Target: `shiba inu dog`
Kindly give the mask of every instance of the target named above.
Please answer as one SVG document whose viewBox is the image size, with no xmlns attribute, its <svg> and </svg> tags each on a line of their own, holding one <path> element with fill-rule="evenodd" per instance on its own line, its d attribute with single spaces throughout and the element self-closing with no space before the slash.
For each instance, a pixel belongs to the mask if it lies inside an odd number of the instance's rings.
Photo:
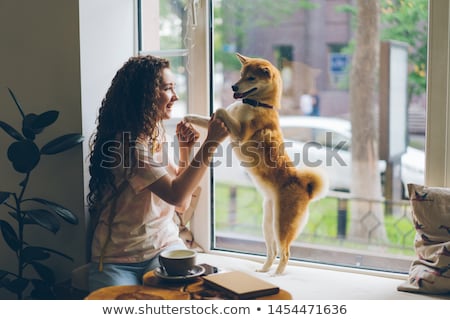
<svg viewBox="0 0 450 320">
<path fill-rule="evenodd" d="M 264 199 L 263 206 L 263 230 L 267 251 L 266 260 L 259 272 L 268 272 L 278 255 L 280 259 L 275 275 L 283 273 L 290 257 L 290 247 L 292 242 L 298 235 L 307 221 L 310 202 L 323 196 L 328 188 L 328 182 L 325 176 L 315 168 L 296 168 L 285 151 L 283 137 L 279 124 L 278 110 L 281 106 L 282 83 L 279 70 L 265 59 L 245 57 L 237 52 L 237 56 L 241 63 L 241 78 L 232 87 L 234 99 L 240 99 L 225 108 L 219 108 L 215 113 L 228 127 L 234 152 L 248 172 Z M 196 115 L 186 115 L 185 120 L 195 125 L 206 127 L 210 118 Z"/>
</svg>

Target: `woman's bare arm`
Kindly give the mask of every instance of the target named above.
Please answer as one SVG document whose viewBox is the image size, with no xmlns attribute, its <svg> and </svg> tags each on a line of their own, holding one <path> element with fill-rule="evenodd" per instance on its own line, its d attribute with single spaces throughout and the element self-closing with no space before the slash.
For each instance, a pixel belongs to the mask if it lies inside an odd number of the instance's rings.
<svg viewBox="0 0 450 320">
<path fill-rule="evenodd" d="M 197 153 L 195 155 L 189 166 L 186 167 L 177 177 L 173 178 L 168 175 L 162 177 L 148 187 L 149 190 L 165 201 L 173 205 L 178 206 L 182 205 L 192 193 L 194 189 L 199 183 L 208 168 L 214 153 L 219 144 L 227 137 L 228 131 L 223 122 L 213 117 L 209 125 L 207 137 Z"/>
</svg>

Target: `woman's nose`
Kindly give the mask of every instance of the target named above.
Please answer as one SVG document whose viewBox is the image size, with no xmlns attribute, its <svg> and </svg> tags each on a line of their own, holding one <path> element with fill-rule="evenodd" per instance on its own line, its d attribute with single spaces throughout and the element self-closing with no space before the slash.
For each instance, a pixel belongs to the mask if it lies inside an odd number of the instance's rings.
<svg viewBox="0 0 450 320">
<path fill-rule="evenodd" d="M 175 90 L 173 90 L 172 100 L 175 101 L 177 101 L 179 98 Z"/>
</svg>

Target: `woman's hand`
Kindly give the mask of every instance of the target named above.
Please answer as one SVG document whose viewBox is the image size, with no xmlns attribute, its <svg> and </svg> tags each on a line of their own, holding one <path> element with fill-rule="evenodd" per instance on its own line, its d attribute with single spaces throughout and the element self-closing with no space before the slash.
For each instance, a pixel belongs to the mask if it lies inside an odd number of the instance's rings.
<svg viewBox="0 0 450 320">
<path fill-rule="evenodd" d="M 182 121 L 177 124 L 176 131 L 176 133 L 180 148 L 187 148 L 189 149 L 193 147 L 195 143 L 199 138 L 200 134 L 199 133 L 191 124 L 186 122 L 187 121 Z"/>
<path fill-rule="evenodd" d="M 197 186 L 208 168 L 215 151 L 218 146 L 229 134 L 227 127 L 222 121 L 213 115 L 208 125 L 208 131 L 206 139 L 192 159 L 192 161 L 188 162 L 188 155 L 187 148 L 182 148 L 181 145 L 193 145 L 198 138 L 198 132 L 189 124 L 183 121 L 178 124 L 176 132 L 180 145 L 180 152 L 179 169 L 177 173 L 177 177 L 173 178 L 169 175 L 165 175 L 153 183 L 148 186 L 148 189 L 153 192 L 166 202 L 176 206 L 182 206 L 189 198 L 193 191 Z"/>
<path fill-rule="evenodd" d="M 229 134 L 228 128 L 227 128 L 225 124 L 221 119 L 217 118 L 215 114 L 213 114 L 210 121 L 209 121 L 207 138 L 206 140 L 210 142 L 214 142 L 218 144 L 220 144 Z"/>
</svg>

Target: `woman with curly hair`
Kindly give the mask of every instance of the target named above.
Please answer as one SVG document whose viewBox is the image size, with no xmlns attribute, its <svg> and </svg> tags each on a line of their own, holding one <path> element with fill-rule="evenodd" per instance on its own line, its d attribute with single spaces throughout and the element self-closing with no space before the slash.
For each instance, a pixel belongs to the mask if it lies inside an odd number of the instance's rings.
<svg viewBox="0 0 450 320">
<path fill-rule="evenodd" d="M 88 201 L 92 230 L 90 237 L 91 248 L 91 262 L 89 280 L 91 291 L 105 286 L 142 284 L 142 275 L 158 266 L 158 256 L 161 251 L 174 248 L 184 248 L 184 243 L 179 237 L 179 230 L 173 219 L 176 208 L 181 212 L 187 206 L 193 191 L 206 171 L 216 148 L 228 136 L 228 130 L 220 120 L 212 117 L 206 138 L 189 164 L 189 157 L 193 146 L 199 137 L 198 132 L 189 124 L 183 121 L 177 124 L 176 133 L 180 150 L 178 167 L 168 161 L 166 143 L 162 122 L 170 118 L 174 102 L 178 100 L 175 90 L 175 84 L 168 60 L 152 56 L 131 57 L 117 72 L 102 102 L 97 121 L 97 129 L 91 140 L 90 167 L 90 176 Z"/>
</svg>

